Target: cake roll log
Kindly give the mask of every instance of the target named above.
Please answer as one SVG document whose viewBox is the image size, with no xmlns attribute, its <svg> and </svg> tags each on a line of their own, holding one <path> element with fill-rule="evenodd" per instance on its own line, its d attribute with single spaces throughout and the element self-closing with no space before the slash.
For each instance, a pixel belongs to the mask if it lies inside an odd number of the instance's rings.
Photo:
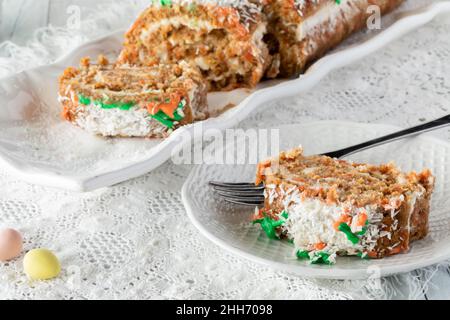
<svg viewBox="0 0 450 320">
<path fill-rule="evenodd" d="M 191 68 L 187 63 L 181 62 L 177 65 L 163 65 L 151 67 L 135 67 L 117 66 L 110 64 L 106 58 L 100 56 L 98 64 L 91 64 L 88 58 L 83 59 L 79 68 L 71 67 L 65 70 L 59 81 L 59 100 L 63 106 L 62 116 L 69 121 L 87 131 L 97 135 L 108 136 L 162 138 L 167 136 L 175 129 L 183 125 L 206 118 L 207 114 L 207 104 L 206 99 L 207 89 L 206 84 L 196 70 Z"/>
<path fill-rule="evenodd" d="M 275 60 L 279 59 L 280 71 L 280 76 L 285 77 L 295 76 L 303 72 L 310 63 L 324 55 L 327 51 L 333 48 L 354 32 L 366 26 L 368 17 L 374 13 L 368 9 L 370 5 L 378 5 L 381 14 L 385 14 L 398 6 L 404 0 L 343 0 L 339 1 L 333 0 L 268 0 L 269 4 L 264 9 L 269 21 L 268 32 L 271 34 L 269 48 Z"/>
<path fill-rule="evenodd" d="M 336 255 L 357 255 L 363 258 L 380 258 L 408 251 L 412 241 L 424 238 L 427 234 L 431 194 L 434 187 L 434 178 L 430 171 L 402 173 L 394 164 L 376 165 L 354 163 L 322 156 L 303 156 L 302 149 L 295 149 L 288 152 L 283 152 L 278 158 L 259 163 L 256 183 L 264 182 L 265 188 L 265 207 L 255 213 L 255 221 L 261 224 L 269 236 L 293 240 L 298 258 L 306 258 L 313 262 L 334 263 Z"/>
<path fill-rule="evenodd" d="M 260 5 L 247 0 L 221 0 L 217 1 L 199 0 L 188 1 L 184 0 L 157 0 L 140 15 L 131 28 L 126 34 L 124 46 L 119 58 L 119 63 L 123 64 L 143 66 L 150 66 L 162 63 L 176 63 L 183 59 L 200 69 L 202 74 L 207 81 L 210 90 L 227 90 L 242 87 L 253 87 L 259 82 L 271 61 L 267 47 L 263 40 L 267 24 Z"/>
</svg>

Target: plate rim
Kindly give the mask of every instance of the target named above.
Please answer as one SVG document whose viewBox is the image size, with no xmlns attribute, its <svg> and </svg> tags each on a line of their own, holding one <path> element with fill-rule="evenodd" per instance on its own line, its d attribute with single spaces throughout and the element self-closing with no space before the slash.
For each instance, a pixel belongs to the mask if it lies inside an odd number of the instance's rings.
<svg viewBox="0 0 450 320">
<path fill-rule="evenodd" d="M 342 280 L 361 280 L 388 276 L 396 274 L 409 272 L 435 264 L 450 258 L 450 250 L 445 254 L 441 254 L 426 261 L 409 263 L 405 268 L 403 264 L 391 266 L 379 266 L 380 273 L 375 276 L 365 270 L 357 269 L 353 270 L 349 269 L 337 269 L 332 266 L 296 265 L 286 264 L 257 256 L 237 248 L 229 244 L 225 241 L 215 236 L 204 227 L 196 217 L 194 213 L 195 208 L 189 199 L 189 186 L 195 180 L 194 178 L 203 165 L 196 165 L 191 171 L 183 184 L 181 191 L 181 198 L 188 217 L 191 222 L 200 233 L 200 234 L 219 247 L 235 255 L 245 259 L 265 266 L 280 271 L 307 278 Z M 368 123 L 334 120 L 324 120 L 322 121 L 314 121 L 298 124 L 290 124 L 282 125 L 282 127 L 297 126 L 314 126 L 318 124 L 328 124 L 364 127 L 369 127 L 388 128 L 394 130 L 403 128 L 397 126 L 388 124 Z M 421 139 L 434 141 L 432 142 L 436 144 L 443 145 L 450 149 L 450 143 L 427 133 L 416 136 Z M 378 264 L 372 264 L 374 267 Z M 350 271 L 353 274 L 349 275 Z"/>
<path fill-rule="evenodd" d="M 221 130 L 231 127 L 242 121 L 259 106 L 270 101 L 293 96 L 306 92 L 315 86 L 327 75 L 332 71 L 351 64 L 384 47 L 396 39 L 413 30 L 428 23 L 441 13 L 450 12 L 450 1 L 440 1 L 420 8 L 404 12 L 393 24 L 370 39 L 325 56 L 313 64 L 306 73 L 296 78 L 268 88 L 264 88 L 251 94 L 235 107 L 229 110 L 218 117 L 212 118 L 179 128 L 168 138 L 153 148 L 153 152 L 146 159 L 129 164 L 117 169 L 94 175 L 61 175 L 49 170 L 44 171 L 39 169 L 11 161 L 4 152 L 0 149 L 0 163 L 2 164 L 19 178 L 29 183 L 80 192 L 92 191 L 99 188 L 113 185 L 142 175 L 149 172 L 158 167 L 168 160 L 175 149 L 183 145 L 183 135 L 188 134 L 191 138 L 191 142 L 199 138 L 199 134 L 194 129 L 201 125 L 204 129 L 213 128 Z M 109 38 L 121 36 L 122 30 L 115 30 L 107 35 L 84 43 L 51 64 L 29 69 L 1 79 L 2 80 L 37 71 L 44 68 L 57 67 L 80 50 L 97 42 L 105 41 Z M 353 59 L 348 59 L 349 55 Z"/>
</svg>

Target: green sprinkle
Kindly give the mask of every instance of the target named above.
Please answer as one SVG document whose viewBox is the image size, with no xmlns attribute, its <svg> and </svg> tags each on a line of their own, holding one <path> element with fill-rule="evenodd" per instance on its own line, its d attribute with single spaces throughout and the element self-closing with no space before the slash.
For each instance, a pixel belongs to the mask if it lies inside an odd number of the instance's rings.
<svg viewBox="0 0 450 320">
<path fill-rule="evenodd" d="M 300 259 L 307 259 L 309 260 L 311 264 L 325 264 L 329 265 L 333 264 L 333 262 L 329 260 L 330 254 L 327 253 L 322 251 L 320 252 L 314 252 L 312 256 L 311 256 L 309 252 L 305 250 L 298 250 L 296 253 L 297 258 Z"/>
<path fill-rule="evenodd" d="M 181 100 L 175 112 L 174 113 L 174 118 L 172 118 L 176 121 L 181 121 L 184 117 L 180 115 L 180 113 L 185 105 L 186 103 L 184 99 L 182 100 Z"/>
<path fill-rule="evenodd" d="M 276 229 L 282 225 L 285 221 L 281 220 L 276 220 L 272 219 L 269 217 L 265 216 L 264 218 L 252 221 L 254 225 L 255 224 L 259 223 L 266 234 L 270 239 L 279 239 L 278 235 L 277 237 Z"/>
<path fill-rule="evenodd" d="M 112 109 L 117 108 L 123 110 L 129 110 L 136 104 L 133 102 L 123 102 L 107 103 L 101 100 L 96 100 L 92 102 L 94 103 L 93 104 L 103 109 Z M 84 105 L 88 105 L 92 103 L 91 99 L 82 95 L 79 95 L 79 102 Z"/>
<path fill-rule="evenodd" d="M 174 118 L 172 118 L 176 121 L 180 121 L 184 118 L 176 112 L 174 112 Z"/>
<path fill-rule="evenodd" d="M 135 104 L 136 103 L 130 102 L 127 103 L 123 102 L 119 102 L 107 104 L 108 103 L 101 102 L 101 107 L 105 109 L 112 109 L 116 108 L 122 110 L 130 110 Z"/>
<path fill-rule="evenodd" d="M 171 118 L 167 115 L 161 110 L 160 110 L 154 115 L 150 115 L 150 117 L 156 120 L 165 126 L 170 129 L 173 129 L 175 120 L 176 121 L 180 121 L 185 117 L 180 114 L 181 113 L 183 108 L 186 104 L 186 100 L 182 99 L 174 113 L 174 117 L 172 118 Z"/>
<path fill-rule="evenodd" d="M 172 5 L 172 1 L 170 0 L 160 0 L 160 4 L 163 6 L 170 6 Z"/>
<path fill-rule="evenodd" d="M 310 259 L 309 252 L 305 250 L 298 250 L 296 253 L 297 258 L 300 259 L 308 259 L 308 260 Z"/>
<path fill-rule="evenodd" d="M 314 252 L 314 256 L 311 260 L 311 264 L 326 264 L 331 265 L 332 263 L 329 259 L 329 254 L 325 252 L 316 252 L 315 254 Z"/>
<path fill-rule="evenodd" d="M 357 244 L 359 242 L 359 238 L 354 234 L 351 231 L 350 227 L 344 222 L 343 222 L 339 225 L 338 229 L 346 235 L 348 240 L 352 242 L 353 244 Z"/>
<path fill-rule="evenodd" d="M 118 108 L 122 110 L 130 110 L 134 105 L 134 103 L 130 102 L 126 103 L 120 103 L 118 104 Z"/>
<path fill-rule="evenodd" d="M 335 0 L 336 4 L 339 4 L 337 5 L 341 4 L 341 0 Z"/>
<path fill-rule="evenodd" d="M 367 260 L 371 258 L 367 255 L 369 254 L 363 254 L 363 252 L 358 252 L 357 255 L 359 257 L 362 259 L 366 259 Z"/>
<path fill-rule="evenodd" d="M 289 218 L 288 217 L 288 213 L 286 211 L 282 211 L 281 216 L 285 219 Z"/>
<path fill-rule="evenodd" d="M 91 102 L 90 98 L 84 96 L 80 94 L 79 93 L 78 98 L 79 102 L 84 105 L 89 105 Z"/>
<path fill-rule="evenodd" d="M 173 121 L 165 114 L 160 110 L 159 112 L 154 115 L 151 115 L 149 116 L 159 122 L 165 126 L 170 129 L 172 129 L 174 125 Z"/>
</svg>

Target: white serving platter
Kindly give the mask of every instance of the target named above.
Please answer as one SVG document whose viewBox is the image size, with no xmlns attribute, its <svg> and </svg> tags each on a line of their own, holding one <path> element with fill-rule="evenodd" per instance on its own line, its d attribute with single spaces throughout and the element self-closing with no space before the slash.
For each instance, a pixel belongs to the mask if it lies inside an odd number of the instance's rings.
<svg viewBox="0 0 450 320">
<path fill-rule="evenodd" d="M 206 238 L 228 251 L 239 256 L 272 268 L 307 277 L 338 279 L 359 279 L 376 278 L 409 271 L 431 265 L 450 258 L 450 198 L 450 172 L 447 167 L 450 162 L 450 144 L 431 136 L 421 135 L 357 153 L 346 158 L 357 162 L 379 164 L 394 161 L 403 171 L 431 169 L 436 178 L 435 190 L 433 194 L 429 222 L 429 233 L 426 238 L 413 242 L 410 252 L 381 259 L 366 260 L 355 257 L 338 257 L 335 265 L 312 265 L 305 261 L 294 258 L 294 247 L 286 241 L 272 240 L 268 238 L 259 226 L 251 224 L 251 217 L 254 212 L 254 207 L 233 205 L 214 194 L 212 188 L 208 185 L 208 181 L 238 182 L 255 181 L 256 164 L 203 164 L 194 168 L 182 188 L 182 199 L 191 222 Z M 400 129 L 392 126 L 333 121 L 321 121 L 299 125 L 286 125 L 279 127 L 280 150 L 288 150 L 301 144 L 307 154 L 318 154 L 338 149 L 391 133 Z M 244 150 L 249 153 L 243 145 L 245 137 L 218 150 L 218 154 L 228 155 L 229 150 Z"/>
<path fill-rule="evenodd" d="M 378 50 L 395 39 L 427 23 L 440 13 L 450 11 L 450 1 L 429 4 L 430 0 L 411 1 L 415 6 L 406 5 L 383 18 L 383 29 L 379 31 L 361 32 L 352 37 L 338 48 L 311 66 L 306 73 L 297 79 L 280 81 L 264 82 L 254 90 L 238 90 L 227 93 L 213 94 L 208 97 L 212 106 L 219 109 L 230 102 L 237 106 L 215 117 L 177 130 L 167 140 L 123 139 L 104 139 L 90 135 L 60 119 L 60 107 L 57 101 L 57 78 L 67 66 L 78 64 L 80 58 L 84 56 L 96 56 L 101 53 L 115 55 L 120 49 L 123 38 L 123 30 L 85 44 L 70 53 L 54 64 L 25 71 L 10 77 L 0 79 L 0 164 L 19 178 L 31 183 L 78 191 L 88 191 L 112 185 L 141 175 L 157 167 L 170 158 L 173 151 L 187 141 L 185 137 L 198 138 L 202 131 L 197 129 L 201 127 L 205 130 L 211 128 L 222 129 L 232 127 L 244 119 L 260 105 L 272 100 L 304 93 L 314 86 L 331 71 L 354 62 Z"/>
</svg>

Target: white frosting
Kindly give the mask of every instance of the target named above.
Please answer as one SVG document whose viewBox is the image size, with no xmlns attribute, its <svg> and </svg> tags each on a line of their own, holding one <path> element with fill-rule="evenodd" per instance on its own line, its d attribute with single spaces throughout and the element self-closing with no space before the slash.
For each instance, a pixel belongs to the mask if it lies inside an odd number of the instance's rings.
<svg viewBox="0 0 450 320">
<path fill-rule="evenodd" d="M 346 251 L 350 254 L 354 254 L 362 249 L 361 244 L 353 244 L 343 232 L 335 230 L 333 225 L 340 217 L 344 211 L 344 206 L 329 205 L 317 199 L 309 199 L 301 200 L 298 198 L 294 204 L 290 205 L 287 211 L 289 215 L 284 227 L 288 233 L 288 236 L 293 239 L 296 248 L 305 250 L 312 244 L 323 242 L 327 244 L 326 251 L 332 253 L 342 250 Z M 369 216 L 374 216 L 369 208 Z"/>
<path fill-rule="evenodd" d="M 91 133 L 106 136 L 118 136 L 141 137 L 145 137 L 155 133 L 155 134 L 167 131 L 167 129 L 158 122 L 149 117 L 147 110 L 139 107 L 134 107 L 129 110 L 122 110 L 117 108 L 109 109 L 104 109 L 94 103 L 87 106 L 80 106 L 74 123 L 83 129 Z"/>
<path fill-rule="evenodd" d="M 360 11 L 357 4 L 367 2 L 367 0 L 342 0 L 340 4 L 336 4 L 334 1 L 330 1 L 315 13 L 304 20 L 298 26 L 296 32 L 297 40 L 301 41 L 318 32 L 322 33 L 328 31 L 324 29 L 324 24 L 328 22 L 331 23 L 326 27 L 332 31 L 336 26 L 338 19 L 344 18 L 342 19 L 349 20 Z"/>
</svg>

